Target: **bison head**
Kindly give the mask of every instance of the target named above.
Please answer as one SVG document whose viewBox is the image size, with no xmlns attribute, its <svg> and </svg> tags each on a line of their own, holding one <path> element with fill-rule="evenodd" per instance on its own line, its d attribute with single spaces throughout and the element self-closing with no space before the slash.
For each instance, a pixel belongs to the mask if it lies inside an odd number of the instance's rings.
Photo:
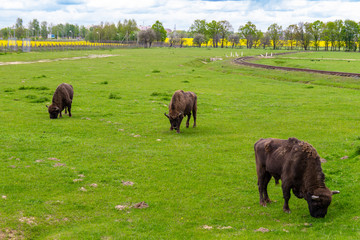
<svg viewBox="0 0 360 240">
<path fill-rule="evenodd" d="M 340 193 L 339 191 L 330 191 L 330 190 L 326 188 L 325 189 L 321 188 L 323 189 L 316 189 L 313 194 L 308 194 L 307 199 L 309 209 L 310 213 L 311 216 L 317 218 L 324 218 L 327 213 L 328 206 L 330 205 L 332 199 L 332 195 Z"/>
<path fill-rule="evenodd" d="M 184 114 L 180 113 L 179 114 L 174 116 L 170 115 L 170 117 L 168 114 L 164 113 L 165 116 L 170 120 L 170 124 L 171 124 L 170 130 L 174 130 L 173 129 L 177 130 L 177 133 L 181 132 L 180 131 L 180 125 L 182 121 L 183 117 L 183 115 Z"/>
<path fill-rule="evenodd" d="M 50 119 L 56 119 L 61 111 L 59 107 L 52 105 L 48 106 L 47 106 L 50 117 Z"/>
</svg>

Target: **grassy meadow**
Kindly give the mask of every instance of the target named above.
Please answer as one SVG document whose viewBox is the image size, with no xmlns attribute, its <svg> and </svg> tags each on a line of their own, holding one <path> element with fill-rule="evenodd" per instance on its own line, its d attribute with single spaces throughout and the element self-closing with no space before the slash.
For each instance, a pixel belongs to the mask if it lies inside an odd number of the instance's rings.
<svg viewBox="0 0 360 240">
<path fill-rule="evenodd" d="M 328 52 L 321 51 L 317 52 L 300 52 L 295 54 L 274 56 L 274 58 L 263 58 L 256 62 L 263 64 L 286 67 L 290 67 L 331 71 L 345 72 L 358 73 L 360 72 L 360 53 L 356 52 Z"/>
<path fill-rule="evenodd" d="M 245 50 L 193 48 L 180 49 L 154 48 L 105 51 L 48 52 L 0 55 L 0 62 L 12 62 L 66 59 L 61 61 L 52 61 L 23 64 L 0 65 L 0 238 L 29 239 L 273 239 L 360 239 L 359 159 L 360 149 L 359 79 L 303 73 L 258 69 L 236 65 L 226 55 L 236 51 L 245 55 L 266 54 L 261 50 Z M 275 202 L 265 207 L 260 207 L 253 145 L 258 139 L 267 137 L 282 138 L 296 137 L 312 144 L 327 162 L 322 164 L 329 189 L 342 191 L 339 195 L 335 195 L 325 218 L 317 219 L 310 216 L 306 201 L 292 196 L 289 203 L 292 214 L 285 214 L 282 209 L 283 201 L 281 187 L 272 180 L 269 185 L 269 196 Z M 183 120 L 180 134 L 169 130 L 170 125 L 165 113 L 173 92 L 179 89 L 196 92 L 198 99 L 197 127 L 186 128 Z M 51 120 L 45 106 L 51 103 L 52 95 L 58 85 L 63 82 L 73 84 L 74 94 L 71 119 L 65 114 L 62 119 Z M 326 53 L 327 57 L 360 59 L 360 54 Z M 102 58 L 68 59 L 75 57 L 84 57 L 93 55 L 109 55 Z M 302 53 L 305 58 L 318 58 L 318 53 Z M 137 209 L 133 206 L 143 201 L 150 207 Z M 210 57 L 223 57 L 223 61 L 209 62 Z M 342 61 L 343 66 L 358 63 Z"/>
</svg>

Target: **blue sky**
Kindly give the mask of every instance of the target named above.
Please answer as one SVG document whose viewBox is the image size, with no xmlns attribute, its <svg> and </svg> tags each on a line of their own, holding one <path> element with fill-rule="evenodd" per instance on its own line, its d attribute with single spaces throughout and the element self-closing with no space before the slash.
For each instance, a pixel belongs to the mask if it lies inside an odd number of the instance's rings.
<svg viewBox="0 0 360 240">
<path fill-rule="evenodd" d="M 295 24 L 301 21 L 306 22 L 312 22 L 316 20 L 331 21 L 338 19 L 349 19 L 360 22 L 360 1 L 348 0 L 332 0 L 328 1 L 314 0 L 301 0 L 297 1 L 285 0 L 272 0 L 268 1 L 260 0 L 126 0 L 14 0 L 1 0 L 0 9 L 0 28 L 14 25 L 18 17 L 23 18 L 23 22 L 26 27 L 33 18 L 55 24 L 68 23 L 89 26 L 103 22 L 116 23 L 125 19 L 135 19 L 138 25 L 151 25 L 157 20 L 161 21 L 166 28 L 181 30 L 188 30 L 195 19 L 218 20 L 228 20 L 236 31 L 248 21 L 252 21 L 259 29 L 266 31 L 268 26 L 276 22 L 284 28 L 291 24 Z"/>
</svg>

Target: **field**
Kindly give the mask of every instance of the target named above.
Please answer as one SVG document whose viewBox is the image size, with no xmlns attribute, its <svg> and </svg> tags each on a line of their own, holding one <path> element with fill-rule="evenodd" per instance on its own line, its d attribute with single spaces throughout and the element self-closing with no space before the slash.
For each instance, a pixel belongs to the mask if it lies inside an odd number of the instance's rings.
<svg viewBox="0 0 360 240">
<path fill-rule="evenodd" d="M 359 108 L 360 104 L 359 79 L 292 72 L 275 71 L 237 66 L 229 57 L 231 49 L 154 48 L 150 49 L 130 49 L 107 51 L 12 54 L 0 55 L 0 62 L 34 62 L 30 64 L 0 65 L 0 170 L 0 239 L 10 237 L 21 239 L 286 239 L 356 239 L 360 237 L 359 161 L 360 157 Z M 267 137 L 284 138 L 296 137 L 312 144 L 327 162 L 322 165 L 326 178 L 326 184 L 330 189 L 342 191 L 339 195 L 335 195 L 325 218 L 317 219 L 310 216 L 306 201 L 292 196 L 289 203 L 292 214 L 282 212 L 283 199 L 280 185 L 275 186 L 273 179 L 269 185 L 269 197 L 275 201 L 266 208 L 259 205 L 253 144 L 259 139 Z M 169 130 L 170 124 L 164 113 L 174 91 L 179 89 L 195 92 L 198 96 L 198 116 L 196 128 L 186 128 L 183 121 L 180 134 Z M 50 103 L 55 88 L 63 82 L 72 84 L 75 92 L 71 119 L 66 114 L 62 119 L 50 120 L 45 105 Z M 360 59 L 358 53 L 328 53 L 327 58 Z M 245 55 L 266 54 L 260 50 L 237 50 Z M 148 208 L 134 208 L 139 202 L 146 202 Z M 306 53 L 305 58 L 318 58 L 318 53 Z M 210 62 L 209 57 L 223 57 L 222 61 Z M 101 58 L 93 55 L 107 55 Z M 35 62 L 44 59 L 52 61 Z"/>
<path fill-rule="evenodd" d="M 312 69 L 330 71 L 346 72 L 355 73 L 359 73 L 360 65 L 360 54 L 352 52 L 325 52 L 304 52 L 288 55 L 283 55 L 277 56 L 273 58 L 263 58 L 256 62 L 263 64 L 278 66 Z"/>
</svg>

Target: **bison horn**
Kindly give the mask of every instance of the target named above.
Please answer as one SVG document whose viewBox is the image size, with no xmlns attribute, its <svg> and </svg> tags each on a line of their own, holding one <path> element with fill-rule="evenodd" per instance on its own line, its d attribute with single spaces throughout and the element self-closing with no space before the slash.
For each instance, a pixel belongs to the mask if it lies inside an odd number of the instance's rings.
<svg viewBox="0 0 360 240">
<path fill-rule="evenodd" d="M 47 105 L 45 106 L 48 108 L 49 108 Z"/>
<path fill-rule="evenodd" d="M 181 116 L 182 115 L 181 111 L 178 116 Z"/>
<path fill-rule="evenodd" d="M 341 192 L 339 191 L 332 191 L 333 196 L 335 194 L 339 194 Z"/>
<path fill-rule="evenodd" d="M 170 118 L 168 114 L 167 115 L 165 111 L 164 115 L 168 118 Z"/>
<path fill-rule="evenodd" d="M 313 195 L 311 197 L 313 200 L 318 199 L 319 199 L 319 196 Z"/>
</svg>

